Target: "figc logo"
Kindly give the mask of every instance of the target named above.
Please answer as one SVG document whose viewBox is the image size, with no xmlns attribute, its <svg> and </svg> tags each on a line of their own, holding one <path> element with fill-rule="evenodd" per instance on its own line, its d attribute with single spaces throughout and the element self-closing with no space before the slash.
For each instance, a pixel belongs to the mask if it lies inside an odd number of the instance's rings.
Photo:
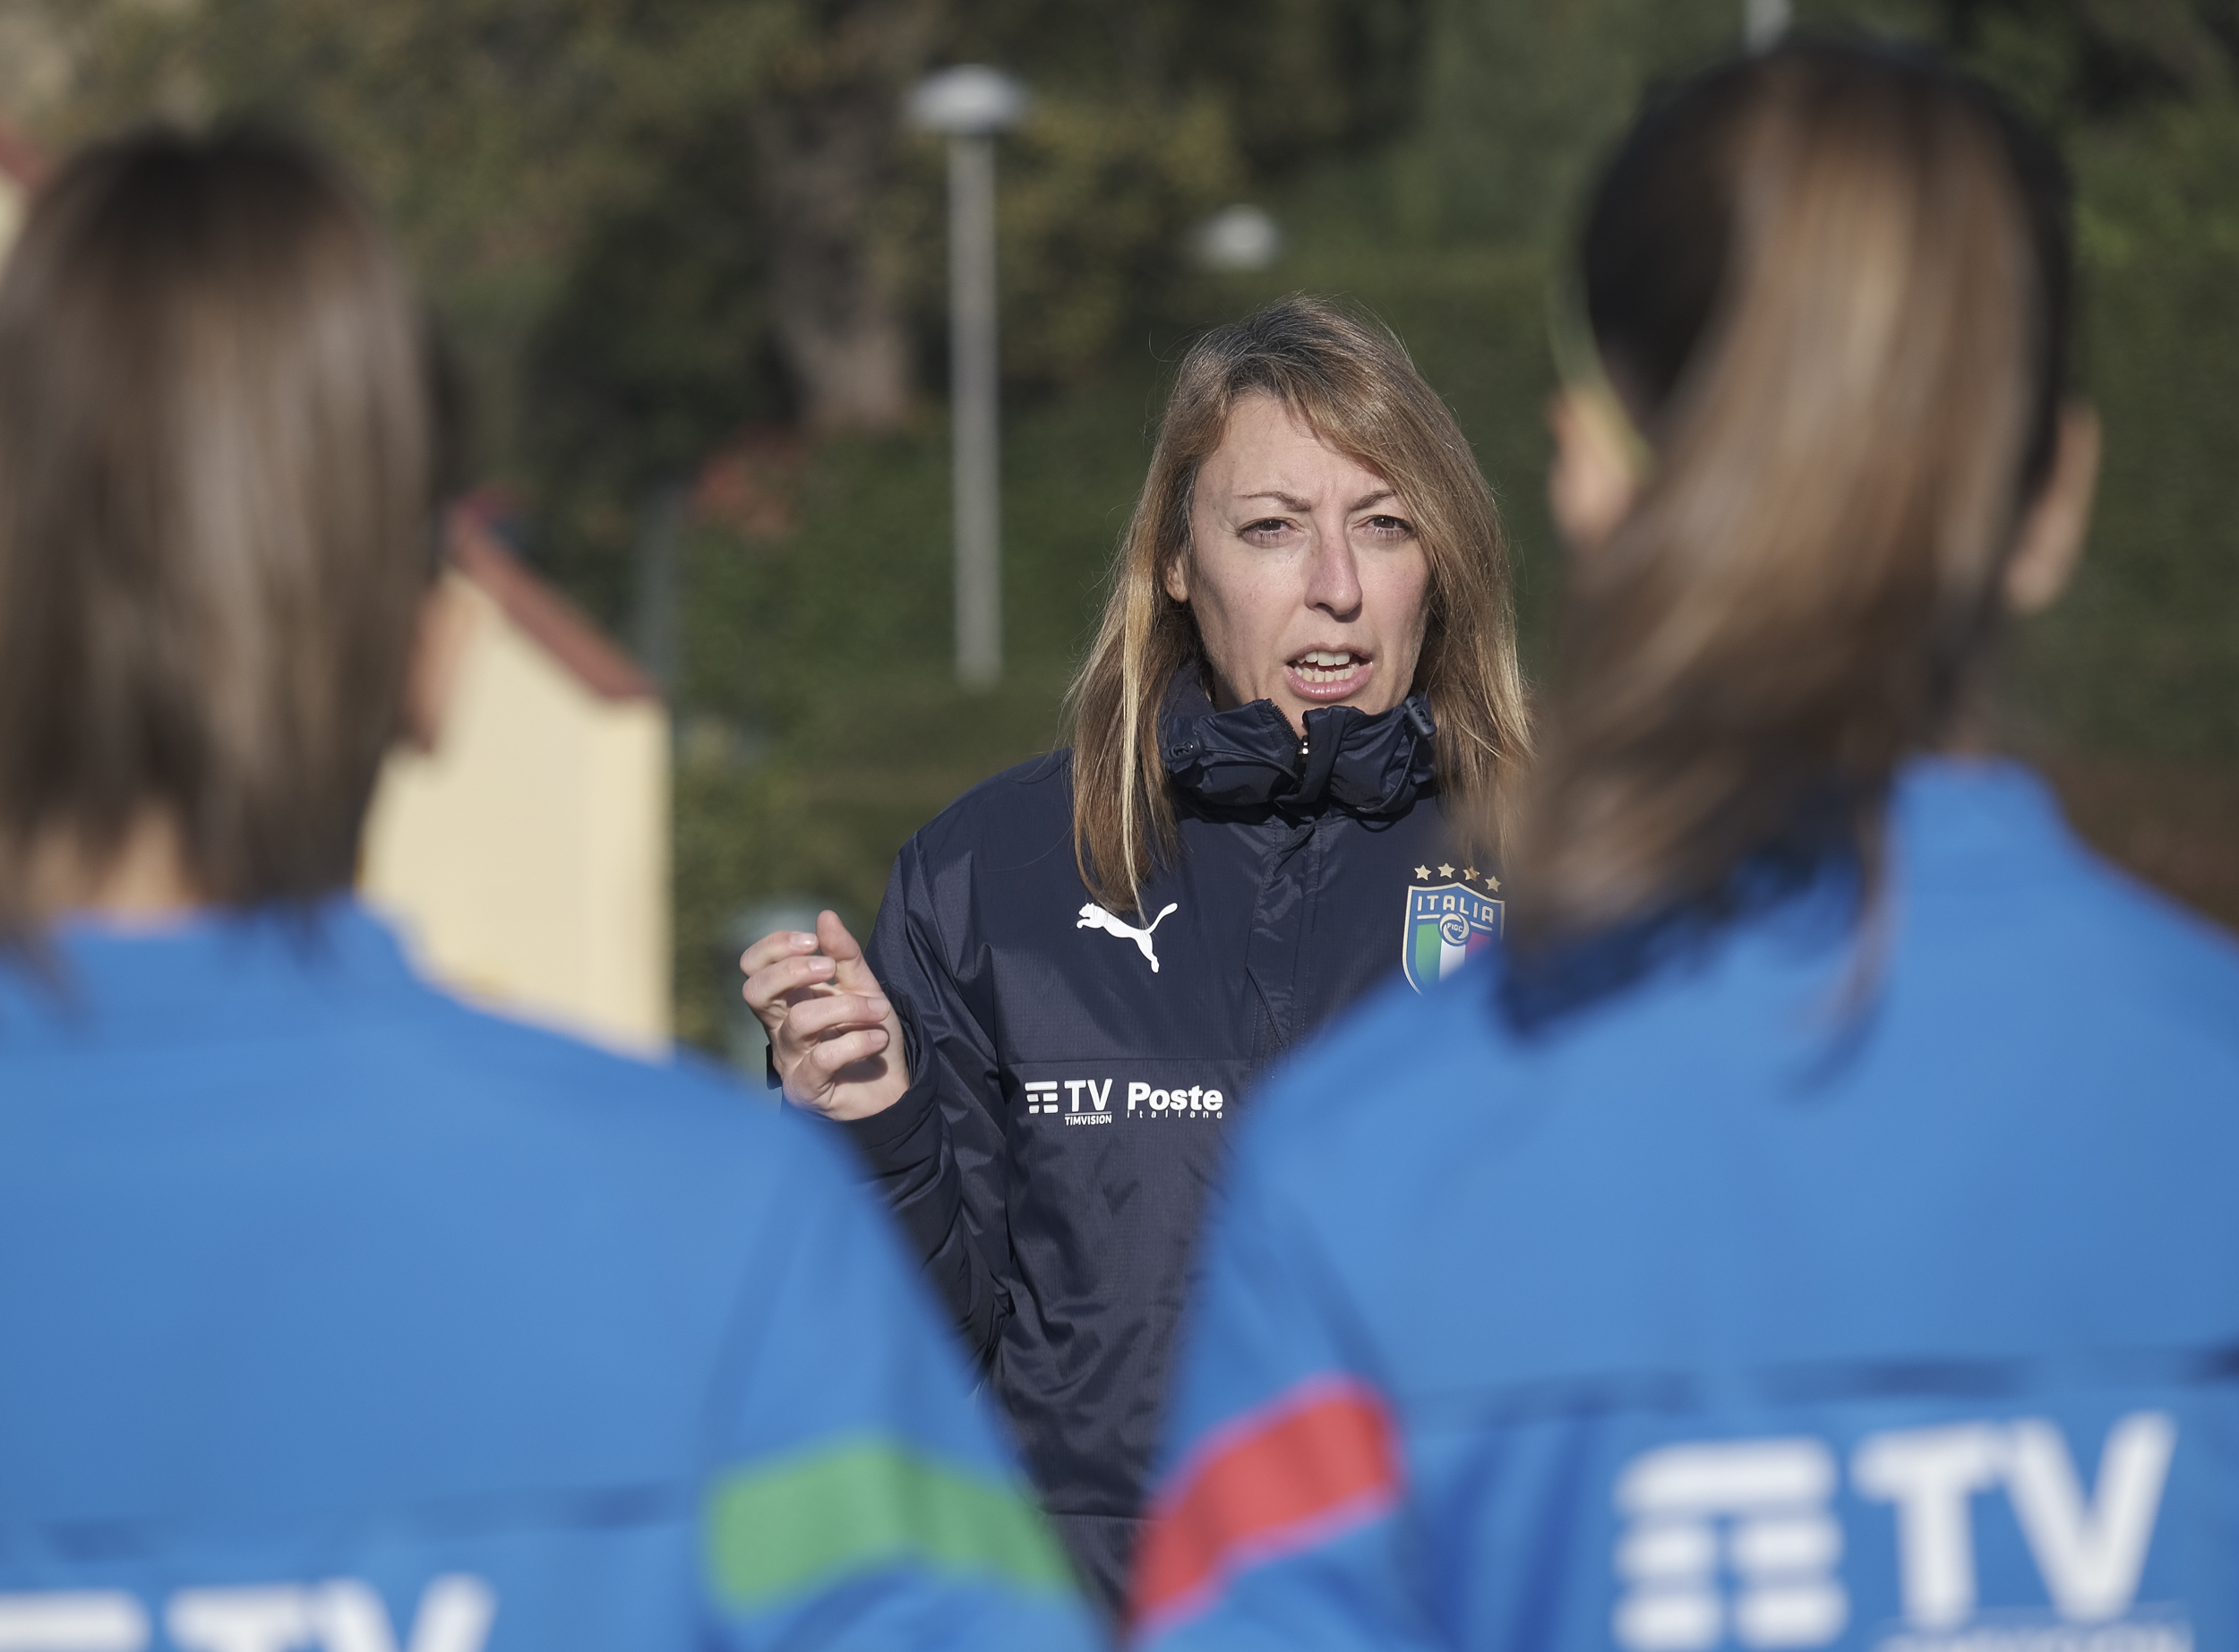
<svg viewBox="0 0 2239 1652">
<path fill-rule="evenodd" d="M 1502 931 L 1504 903 L 1471 886 L 1470 880 L 1480 878 L 1475 868 L 1467 868 L 1456 877 L 1454 867 L 1444 864 L 1437 869 L 1445 881 L 1431 884 L 1430 868 L 1416 868 L 1419 880 L 1408 887 L 1402 965 L 1408 982 L 1420 993 L 1450 974 L 1468 960 L 1491 946 Z M 1479 880 L 1490 888 L 1498 888 L 1497 881 L 1488 875 Z"/>
</svg>

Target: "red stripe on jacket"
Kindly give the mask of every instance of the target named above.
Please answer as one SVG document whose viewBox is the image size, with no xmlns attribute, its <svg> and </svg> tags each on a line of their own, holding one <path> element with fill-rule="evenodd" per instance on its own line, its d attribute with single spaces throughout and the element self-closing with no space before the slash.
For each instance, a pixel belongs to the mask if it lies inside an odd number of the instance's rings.
<svg viewBox="0 0 2239 1652">
<path fill-rule="evenodd" d="M 1205 1441 L 1171 1479 L 1155 1503 L 1135 1571 L 1129 1617 L 1137 1631 L 1163 1627 L 1210 1604 L 1222 1582 L 1242 1566 L 1306 1548 L 1394 1506 L 1401 1484 L 1395 1434 L 1381 1396 L 1356 1380 L 1326 1376 L 1311 1379 L 1229 1424 Z"/>
</svg>

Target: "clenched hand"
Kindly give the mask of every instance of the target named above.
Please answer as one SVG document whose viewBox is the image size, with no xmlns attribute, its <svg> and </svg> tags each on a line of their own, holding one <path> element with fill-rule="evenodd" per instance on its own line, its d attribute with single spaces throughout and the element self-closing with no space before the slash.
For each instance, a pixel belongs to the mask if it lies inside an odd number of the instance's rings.
<svg viewBox="0 0 2239 1652">
<path fill-rule="evenodd" d="M 862 1119 L 883 1110 L 900 1100 L 909 1083 L 899 1019 L 869 968 L 862 948 L 834 912 L 820 912 L 816 932 L 776 931 L 756 942 L 741 955 L 744 1000 L 768 1032 L 774 1062 L 787 1101 L 836 1120 Z"/>
</svg>

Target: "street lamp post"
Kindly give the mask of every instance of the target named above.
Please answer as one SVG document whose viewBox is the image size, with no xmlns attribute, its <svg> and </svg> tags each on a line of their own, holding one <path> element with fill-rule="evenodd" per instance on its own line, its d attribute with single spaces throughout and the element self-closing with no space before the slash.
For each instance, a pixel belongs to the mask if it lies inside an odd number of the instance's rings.
<svg viewBox="0 0 2239 1652">
<path fill-rule="evenodd" d="M 1746 45 L 1752 51 L 1766 49 L 1775 44 L 1787 30 L 1791 20 L 1791 0 L 1745 0 L 1744 29 Z"/>
<path fill-rule="evenodd" d="M 950 380 L 953 441 L 956 646 L 957 678 L 968 689 L 987 689 L 999 681 L 1002 661 L 1000 581 L 994 139 L 1022 118 L 1028 96 L 1017 82 L 991 68 L 965 64 L 931 74 L 912 90 L 906 109 L 912 124 L 948 139 L 949 255 L 951 313 Z"/>
</svg>

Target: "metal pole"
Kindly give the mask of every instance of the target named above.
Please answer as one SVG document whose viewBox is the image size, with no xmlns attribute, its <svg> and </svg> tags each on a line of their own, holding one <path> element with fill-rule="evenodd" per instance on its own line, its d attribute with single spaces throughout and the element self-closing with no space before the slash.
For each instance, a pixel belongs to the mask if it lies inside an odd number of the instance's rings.
<svg viewBox="0 0 2239 1652">
<path fill-rule="evenodd" d="M 1791 0 L 1745 0 L 1745 40 L 1750 50 L 1763 50 L 1774 45 L 1789 29 L 1791 20 Z"/>
<path fill-rule="evenodd" d="M 689 503 L 689 492 L 682 485 L 670 484 L 658 488 L 641 508 L 635 568 L 635 638 L 639 663 L 673 703 L 675 698 L 680 664 L 679 610 L 679 545 Z"/>
<path fill-rule="evenodd" d="M 990 134 L 956 134 L 949 139 L 950 270 L 952 322 L 950 370 L 954 450 L 955 587 L 957 663 L 959 681 L 968 689 L 990 689 L 999 680 L 1002 664 L 1000 582 L 994 140 Z"/>
</svg>

